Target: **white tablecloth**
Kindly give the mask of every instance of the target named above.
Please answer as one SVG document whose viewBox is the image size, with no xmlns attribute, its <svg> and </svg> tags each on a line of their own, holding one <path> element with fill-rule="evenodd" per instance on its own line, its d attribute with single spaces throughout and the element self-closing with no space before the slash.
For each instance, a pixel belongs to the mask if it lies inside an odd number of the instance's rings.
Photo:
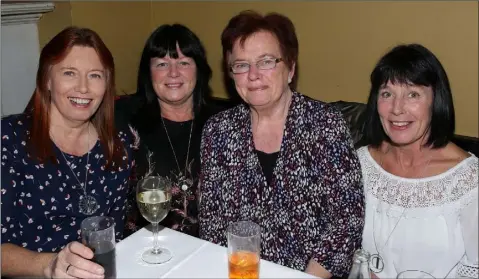
<svg viewBox="0 0 479 279">
<path fill-rule="evenodd" d="M 144 228 L 134 234 L 123 240 L 117 244 L 116 249 L 117 278 L 228 278 L 228 272 L 227 253 L 226 248 L 167 228 L 160 228 L 159 237 L 161 246 L 169 249 L 173 255 L 172 259 L 166 263 L 153 265 L 142 262 L 141 255 L 144 251 L 152 246 L 153 238 L 151 231 Z M 315 278 L 314 276 L 263 260 L 260 261 L 260 278 Z"/>
</svg>

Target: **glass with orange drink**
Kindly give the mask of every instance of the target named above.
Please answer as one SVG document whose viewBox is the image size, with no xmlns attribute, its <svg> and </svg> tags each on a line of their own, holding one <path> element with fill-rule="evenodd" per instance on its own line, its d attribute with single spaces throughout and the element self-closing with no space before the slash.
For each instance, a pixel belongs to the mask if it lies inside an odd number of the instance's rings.
<svg viewBox="0 0 479 279">
<path fill-rule="evenodd" d="M 255 279 L 259 278 L 260 248 L 261 230 L 259 225 L 249 221 L 241 221 L 230 224 L 227 231 L 229 276 L 230 279 Z"/>
</svg>

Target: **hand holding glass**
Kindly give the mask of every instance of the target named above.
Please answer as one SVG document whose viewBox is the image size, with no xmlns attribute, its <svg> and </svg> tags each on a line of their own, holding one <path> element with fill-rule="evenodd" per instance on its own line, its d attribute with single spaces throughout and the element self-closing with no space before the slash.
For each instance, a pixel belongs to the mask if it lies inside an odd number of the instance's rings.
<svg viewBox="0 0 479 279">
<path fill-rule="evenodd" d="M 104 268 L 105 272 L 104 274 L 105 278 L 116 278 L 116 266 L 115 243 L 115 234 L 114 227 L 115 223 L 113 218 L 104 216 L 94 216 L 82 220 L 81 227 L 82 243 L 94 252 L 94 256 L 92 260 L 100 265 Z"/>
<path fill-rule="evenodd" d="M 241 221 L 230 224 L 227 230 L 228 252 L 229 274 L 229 279 L 255 279 L 259 278 L 260 248 L 261 230 L 259 225 L 249 221 Z"/>
<path fill-rule="evenodd" d="M 369 267 L 370 255 L 366 250 L 360 248 L 360 249 L 356 250 L 354 254 L 353 260 L 353 264 L 350 271 L 348 278 L 349 279 L 363 279 L 372 278 Z"/>
<path fill-rule="evenodd" d="M 158 176 L 148 176 L 137 183 L 137 202 L 140 212 L 144 218 L 152 224 L 153 238 L 154 238 L 153 247 L 144 252 L 142 256 L 143 261 L 152 264 L 160 264 L 169 261 L 172 257 L 171 252 L 167 249 L 159 246 L 158 235 L 158 223 L 160 222 L 166 217 L 170 210 L 171 190 L 171 183 L 168 179 Z"/>
</svg>

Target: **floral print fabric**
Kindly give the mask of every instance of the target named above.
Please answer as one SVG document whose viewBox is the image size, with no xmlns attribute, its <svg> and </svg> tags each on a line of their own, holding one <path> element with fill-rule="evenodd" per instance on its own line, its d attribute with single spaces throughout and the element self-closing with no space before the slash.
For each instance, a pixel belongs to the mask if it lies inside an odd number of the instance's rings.
<svg viewBox="0 0 479 279">
<path fill-rule="evenodd" d="M 139 136 L 139 148 L 133 152 L 136 164 L 131 178 L 128 202 L 126 229 L 124 234 L 129 235 L 149 224 L 142 216 L 137 206 L 136 199 L 136 185 L 146 174 L 157 175 L 167 178 L 172 182 L 172 194 L 170 211 L 160 225 L 197 237 L 198 233 L 198 227 L 197 186 L 200 168 L 199 155 L 202 128 L 205 121 L 203 116 L 199 116 L 193 121 L 175 122 L 166 118 L 162 120 L 159 108 L 147 106 L 144 110 L 138 112 L 131 121 L 131 130 Z M 192 183 L 189 188 L 179 184 L 179 172 L 185 173 L 186 168 L 186 178 Z M 171 146 L 173 145 L 174 153 Z M 178 159 L 179 169 L 177 164 Z"/>
<path fill-rule="evenodd" d="M 57 252 L 70 242 L 80 240 L 80 224 L 87 216 L 79 212 L 79 199 L 83 194 L 83 188 L 79 184 L 63 157 L 59 149 L 52 143 L 57 161 L 57 165 L 50 162 L 42 164 L 31 158 L 27 150 L 28 128 L 32 120 L 28 115 L 20 114 L 6 117 L 1 120 L 2 137 L 1 182 L 1 235 L 2 243 L 12 243 L 31 250 L 41 252 Z M 129 154 L 122 157 L 126 164 L 114 170 L 109 170 L 104 167 L 106 161 L 100 141 L 91 149 L 87 166 L 87 154 L 80 156 L 65 154 L 66 159 L 70 162 L 73 170 L 81 183 L 85 184 L 85 171 L 89 171 L 87 183 L 87 194 L 94 196 L 100 206 L 93 215 L 108 215 L 115 219 L 115 230 L 117 241 L 122 238 L 125 215 L 125 207 L 128 179 L 133 162 L 131 151 L 131 135 L 120 131 L 118 135 Z"/>
<path fill-rule="evenodd" d="M 364 197 L 361 185 L 361 176 L 360 165 L 346 124 L 339 111 L 321 102 L 313 100 L 298 93 L 294 93 L 287 118 L 281 147 L 270 186 L 268 186 L 255 152 L 251 130 L 250 111 L 246 105 L 241 105 L 212 117 L 207 123 L 203 132 L 201 155 L 202 169 L 200 179 L 200 238 L 226 246 L 226 231 L 228 224 L 241 220 L 250 220 L 259 224 L 262 228 L 261 243 L 261 258 L 299 270 L 305 270 L 310 259 L 314 259 L 335 276 L 343 276 L 349 272 L 354 251 L 360 246 L 362 230 L 364 223 Z"/>
</svg>

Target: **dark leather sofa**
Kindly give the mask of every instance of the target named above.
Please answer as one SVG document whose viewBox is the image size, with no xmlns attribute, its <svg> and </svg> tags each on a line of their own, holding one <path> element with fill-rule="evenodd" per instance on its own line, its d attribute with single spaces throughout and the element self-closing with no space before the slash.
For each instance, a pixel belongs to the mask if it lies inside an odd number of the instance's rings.
<svg viewBox="0 0 479 279">
<path fill-rule="evenodd" d="M 366 106 L 364 103 L 340 101 L 330 103 L 342 112 L 343 116 L 349 125 L 351 134 L 356 148 L 363 146 L 367 144 L 363 136 L 362 129 L 364 125 L 364 114 Z M 130 115 L 140 107 L 140 101 L 132 95 L 123 95 L 116 100 L 116 110 L 123 113 L 116 113 L 116 120 L 117 124 L 126 122 Z M 455 135 L 452 141 L 463 149 L 470 152 L 479 157 L 479 138 L 460 135 Z M 208 105 L 208 109 L 213 114 L 235 106 L 240 102 L 239 98 L 232 99 L 216 98 L 209 98 Z"/>
<path fill-rule="evenodd" d="M 362 128 L 364 125 L 364 115 L 366 104 L 356 102 L 337 101 L 329 103 L 333 105 L 342 112 L 344 118 L 348 122 L 353 140 L 356 148 L 363 146 L 368 144 L 363 137 Z M 455 135 L 452 141 L 463 149 L 470 152 L 479 157 L 479 138 L 459 135 Z M 226 99 L 216 98 L 212 98 L 210 102 L 209 102 L 216 112 L 235 106 L 239 102 Z"/>
</svg>

